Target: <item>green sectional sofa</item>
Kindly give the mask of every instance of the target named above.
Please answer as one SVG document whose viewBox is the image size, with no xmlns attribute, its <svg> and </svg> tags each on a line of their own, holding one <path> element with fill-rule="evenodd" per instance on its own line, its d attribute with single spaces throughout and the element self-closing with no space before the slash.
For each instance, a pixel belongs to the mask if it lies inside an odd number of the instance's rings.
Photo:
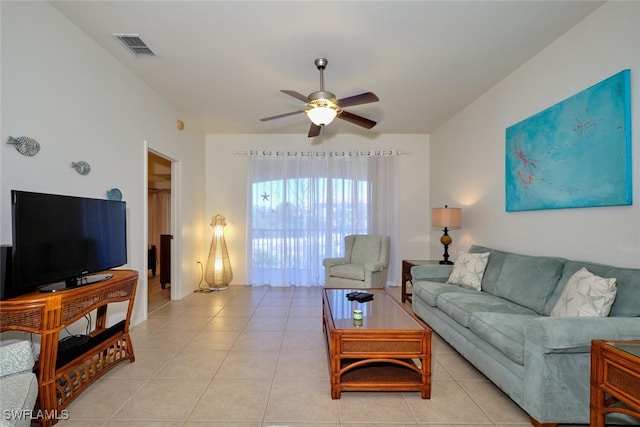
<svg viewBox="0 0 640 427">
<path fill-rule="evenodd" d="M 587 262 L 573 261 L 557 257 L 529 256 L 472 245 L 469 254 L 489 254 L 481 279 L 479 291 L 447 282 L 453 266 L 437 265 L 414 266 L 411 270 L 413 281 L 412 310 L 439 335 L 528 413 L 534 425 L 589 424 L 590 372 L 590 347 L 592 339 L 640 339 L 640 269 L 622 268 Z M 608 316 L 550 316 L 565 287 L 575 273 L 583 267 L 598 277 L 616 279 L 616 294 Z M 607 421 L 639 424 L 640 420 L 620 417 Z"/>
</svg>

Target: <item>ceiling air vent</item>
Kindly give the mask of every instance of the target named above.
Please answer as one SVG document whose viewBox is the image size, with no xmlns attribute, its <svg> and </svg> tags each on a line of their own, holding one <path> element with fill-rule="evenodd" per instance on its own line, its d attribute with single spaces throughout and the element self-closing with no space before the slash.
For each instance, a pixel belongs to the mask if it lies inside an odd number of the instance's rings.
<svg viewBox="0 0 640 427">
<path fill-rule="evenodd" d="M 134 34 L 111 34 L 116 38 L 135 56 L 156 56 L 150 48 L 142 41 L 138 35 Z"/>
</svg>

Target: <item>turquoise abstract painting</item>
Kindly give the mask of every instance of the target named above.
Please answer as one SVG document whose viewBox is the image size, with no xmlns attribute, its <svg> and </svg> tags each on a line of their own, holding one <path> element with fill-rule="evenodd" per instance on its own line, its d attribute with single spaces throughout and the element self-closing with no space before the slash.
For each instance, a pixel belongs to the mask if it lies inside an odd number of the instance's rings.
<svg viewBox="0 0 640 427">
<path fill-rule="evenodd" d="M 623 71 L 569 98 L 506 129 L 506 211 L 515 211 L 622 205 L 630 205 L 632 201 L 631 176 L 631 145 L 630 70 Z"/>
</svg>

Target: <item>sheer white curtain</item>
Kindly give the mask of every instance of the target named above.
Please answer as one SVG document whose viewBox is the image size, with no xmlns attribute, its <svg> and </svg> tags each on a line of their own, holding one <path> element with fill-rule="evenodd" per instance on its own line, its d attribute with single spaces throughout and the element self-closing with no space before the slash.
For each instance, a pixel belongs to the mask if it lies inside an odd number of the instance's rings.
<svg viewBox="0 0 640 427">
<path fill-rule="evenodd" d="M 397 233 L 396 172 L 396 152 L 387 150 L 366 152 L 283 152 L 255 151 L 249 152 L 247 248 L 247 283 L 251 285 L 295 286 L 322 286 L 324 282 L 323 258 L 342 255 L 345 234 L 383 234 L 391 236 L 392 245 L 391 260 L 395 259 L 395 245 Z M 398 275 L 396 262 L 388 273 L 391 280 Z"/>
</svg>

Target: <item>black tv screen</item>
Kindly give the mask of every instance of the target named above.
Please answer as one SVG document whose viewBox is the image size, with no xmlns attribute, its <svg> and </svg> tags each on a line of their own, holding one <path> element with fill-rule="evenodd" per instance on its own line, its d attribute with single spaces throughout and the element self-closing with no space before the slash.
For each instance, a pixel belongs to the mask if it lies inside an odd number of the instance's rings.
<svg viewBox="0 0 640 427">
<path fill-rule="evenodd" d="M 13 280 L 14 294 L 24 293 L 37 289 L 53 291 L 87 284 L 106 279 L 110 275 L 96 275 L 92 277 L 92 274 L 127 264 L 126 218 L 126 203 L 118 201 L 20 191 L 12 190 L 12 235 Z"/>
</svg>

